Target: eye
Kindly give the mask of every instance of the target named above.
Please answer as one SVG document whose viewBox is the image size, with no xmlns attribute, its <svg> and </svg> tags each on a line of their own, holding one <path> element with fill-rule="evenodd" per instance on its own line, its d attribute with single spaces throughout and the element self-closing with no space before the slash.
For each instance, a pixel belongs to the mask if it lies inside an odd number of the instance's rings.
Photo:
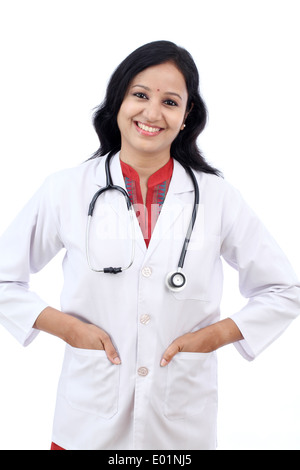
<svg viewBox="0 0 300 470">
<path fill-rule="evenodd" d="M 135 93 L 132 95 L 138 97 L 136 98 L 144 99 L 148 99 L 146 95 L 145 94 L 141 92 L 136 92 L 138 93 Z"/>
<path fill-rule="evenodd" d="M 163 102 L 169 106 L 178 106 L 178 104 L 174 101 L 170 99 L 168 99 Z"/>
</svg>

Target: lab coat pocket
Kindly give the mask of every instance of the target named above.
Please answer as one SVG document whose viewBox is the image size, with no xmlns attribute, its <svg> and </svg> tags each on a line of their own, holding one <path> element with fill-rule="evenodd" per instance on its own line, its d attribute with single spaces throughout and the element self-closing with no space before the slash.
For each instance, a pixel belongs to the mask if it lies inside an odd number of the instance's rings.
<svg viewBox="0 0 300 470">
<path fill-rule="evenodd" d="M 71 406 L 81 411 L 95 414 L 103 418 L 108 419 L 115 415 L 118 409 L 119 381 L 119 370 L 120 366 L 112 364 L 108 359 L 104 350 L 94 350 L 74 348 L 67 344 L 68 365 L 66 369 L 66 377 L 65 392 L 66 398 Z"/>
<path fill-rule="evenodd" d="M 165 394 L 164 413 L 167 418 L 171 420 L 182 419 L 202 412 L 205 407 L 209 404 L 217 401 L 217 366 L 215 353 L 204 353 L 182 352 L 176 354 L 168 365 L 166 393 Z"/>
</svg>

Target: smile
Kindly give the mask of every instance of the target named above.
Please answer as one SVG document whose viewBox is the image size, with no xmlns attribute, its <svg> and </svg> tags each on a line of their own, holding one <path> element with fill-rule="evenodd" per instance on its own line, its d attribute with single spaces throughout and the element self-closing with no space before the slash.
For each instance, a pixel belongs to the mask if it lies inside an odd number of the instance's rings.
<svg viewBox="0 0 300 470">
<path fill-rule="evenodd" d="M 155 127 L 151 127 L 146 125 L 141 122 L 137 121 L 135 121 L 135 124 L 138 131 L 142 134 L 146 135 L 150 135 L 154 136 L 157 135 L 164 130 L 163 128 Z"/>
</svg>

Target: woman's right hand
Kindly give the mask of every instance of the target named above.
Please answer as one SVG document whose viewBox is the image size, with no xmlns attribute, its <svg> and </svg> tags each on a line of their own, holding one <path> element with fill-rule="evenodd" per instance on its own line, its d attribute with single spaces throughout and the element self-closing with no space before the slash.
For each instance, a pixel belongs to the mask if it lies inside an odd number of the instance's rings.
<svg viewBox="0 0 300 470">
<path fill-rule="evenodd" d="M 86 323 L 68 314 L 62 312 L 51 307 L 46 307 L 37 318 L 33 326 L 33 328 L 52 334 L 62 339 L 73 347 L 84 349 L 105 350 L 107 357 L 112 363 L 117 365 L 121 363 L 118 353 L 111 340 L 110 336 L 103 330 L 95 325 Z"/>
<path fill-rule="evenodd" d="M 78 348 L 84 349 L 105 350 L 107 356 L 110 361 L 114 364 L 120 364 L 121 362 L 117 352 L 109 336 L 105 331 L 98 327 L 92 324 L 85 323 L 79 320 L 75 319 L 74 324 L 66 338 L 66 342 L 72 346 Z"/>
</svg>

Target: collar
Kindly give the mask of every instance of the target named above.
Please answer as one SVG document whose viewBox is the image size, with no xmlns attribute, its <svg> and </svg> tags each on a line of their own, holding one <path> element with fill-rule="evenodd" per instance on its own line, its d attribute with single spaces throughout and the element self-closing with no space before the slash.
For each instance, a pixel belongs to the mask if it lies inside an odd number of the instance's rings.
<svg viewBox="0 0 300 470">
<path fill-rule="evenodd" d="M 147 183 L 148 188 L 151 188 L 160 184 L 167 180 L 171 179 L 173 171 L 173 160 L 171 157 L 168 162 L 162 167 L 150 176 Z M 135 181 L 139 183 L 140 178 L 138 174 L 135 169 L 126 163 L 122 161 L 120 161 L 123 176 Z"/>
<path fill-rule="evenodd" d="M 172 158 L 166 165 L 173 163 L 173 171 L 168 193 L 178 194 L 193 191 L 194 189 L 193 183 L 190 177 L 186 171 L 178 161 Z M 113 183 L 122 187 L 126 189 L 123 175 L 119 152 L 113 156 L 111 160 L 110 167 Z M 107 156 L 99 158 L 99 162 L 95 174 L 95 182 L 97 186 L 102 187 L 106 186 L 105 163 Z M 156 173 L 151 176 L 155 176 L 157 172 Z M 155 181 L 156 176 L 153 180 Z M 161 169 L 157 171 L 160 172 Z M 157 174 L 160 176 L 160 173 Z"/>
</svg>

